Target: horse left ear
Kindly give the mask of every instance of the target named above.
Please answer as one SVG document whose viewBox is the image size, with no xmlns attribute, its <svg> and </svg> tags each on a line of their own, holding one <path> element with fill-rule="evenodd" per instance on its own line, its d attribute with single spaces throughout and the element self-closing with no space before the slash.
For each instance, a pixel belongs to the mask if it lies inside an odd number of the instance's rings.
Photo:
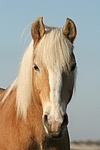
<svg viewBox="0 0 100 150">
<path fill-rule="evenodd" d="M 72 44 L 76 36 L 77 30 L 76 32 L 76 27 L 74 23 L 71 19 L 68 18 L 67 17 L 66 22 L 62 29 L 62 32 L 68 40 L 69 40 Z"/>
<path fill-rule="evenodd" d="M 45 27 L 43 23 L 43 17 L 40 17 L 36 19 L 33 23 L 31 29 L 31 34 L 35 44 L 37 44 L 42 37 L 44 36 L 45 32 Z"/>
</svg>

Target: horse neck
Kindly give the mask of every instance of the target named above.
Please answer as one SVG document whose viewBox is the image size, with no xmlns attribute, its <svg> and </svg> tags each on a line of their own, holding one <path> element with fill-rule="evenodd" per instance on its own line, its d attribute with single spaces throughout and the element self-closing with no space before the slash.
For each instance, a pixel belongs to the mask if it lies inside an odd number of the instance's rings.
<svg viewBox="0 0 100 150">
<path fill-rule="evenodd" d="M 32 132 L 35 134 L 33 136 L 35 137 L 36 141 L 41 142 L 45 134 L 45 133 L 42 121 L 42 111 L 43 113 L 42 106 L 38 103 L 36 102 L 39 101 L 33 98 L 31 101 L 31 103 L 27 111 L 27 123 L 28 121 L 30 128 L 31 126 Z"/>
<path fill-rule="evenodd" d="M 37 142 L 38 143 L 40 143 L 42 140 L 45 133 L 44 130 L 42 122 L 42 108 L 40 104 L 37 104 L 35 99 L 31 99 L 31 101 L 27 110 L 27 113 L 26 120 L 20 116 L 17 117 L 16 104 L 16 88 L 13 88 L 10 94 L 9 94 L 2 107 L 2 111 L 4 112 L 4 118 L 8 120 L 9 118 L 9 122 L 12 122 L 13 119 L 13 126 L 17 127 L 17 129 L 21 127 L 23 127 L 20 132 L 25 133 L 26 131 L 26 134 L 30 140 L 30 137 L 34 138 Z M 6 114 L 5 112 L 6 109 Z"/>
</svg>

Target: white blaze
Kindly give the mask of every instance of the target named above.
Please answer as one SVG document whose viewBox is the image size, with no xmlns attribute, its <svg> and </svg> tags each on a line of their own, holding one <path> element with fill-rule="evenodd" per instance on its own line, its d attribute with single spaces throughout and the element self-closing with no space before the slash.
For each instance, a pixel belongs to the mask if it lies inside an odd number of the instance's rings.
<svg viewBox="0 0 100 150">
<path fill-rule="evenodd" d="M 50 108 L 51 108 L 49 113 L 50 113 L 48 117 L 50 117 L 47 119 L 51 118 L 49 119 L 55 119 L 53 120 L 58 121 L 62 123 L 63 119 L 63 115 L 64 115 L 63 109 L 61 105 L 61 96 L 62 80 L 62 76 L 61 71 L 56 69 L 55 71 L 49 70 L 49 76 L 50 92 L 50 101 L 51 105 Z"/>
</svg>

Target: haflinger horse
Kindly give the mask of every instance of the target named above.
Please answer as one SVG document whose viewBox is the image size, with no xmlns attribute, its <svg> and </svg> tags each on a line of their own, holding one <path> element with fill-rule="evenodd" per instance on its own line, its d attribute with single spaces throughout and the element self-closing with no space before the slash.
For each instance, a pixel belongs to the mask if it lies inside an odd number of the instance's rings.
<svg viewBox="0 0 100 150">
<path fill-rule="evenodd" d="M 6 89 L 0 89 L 0 150 L 70 150 L 70 143 L 67 126 L 68 124 L 68 117 L 66 112 L 67 106 L 72 97 L 75 79 L 76 69 L 76 64 L 75 57 L 73 51 L 73 43 L 76 36 L 76 27 L 74 23 L 71 19 L 67 18 L 64 27 L 60 28 L 45 26 L 43 22 L 43 17 L 38 17 L 33 23 L 31 29 L 32 41 L 29 45 L 24 54 L 22 58 L 18 76 L 16 78 L 12 84 Z"/>
</svg>

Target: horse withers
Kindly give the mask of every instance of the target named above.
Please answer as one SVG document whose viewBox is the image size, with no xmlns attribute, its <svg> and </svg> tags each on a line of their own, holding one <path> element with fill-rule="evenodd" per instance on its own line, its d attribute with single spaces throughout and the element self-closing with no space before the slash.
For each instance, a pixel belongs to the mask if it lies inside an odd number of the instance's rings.
<svg viewBox="0 0 100 150">
<path fill-rule="evenodd" d="M 67 18 L 64 27 L 60 28 L 45 26 L 43 22 L 43 17 L 40 17 L 34 21 L 31 28 L 32 41 L 29 45 L 24 54 L 20 66 L 19 73 L 17 77 L 11 85 L 6 89 L 1 91 L 0 98 L 1 98 L 0 103 L 0 150 L 70 150 L 70 144 L 68 132 L 67 128 L 68 122 L 68 117 L 66 111 L 67 106 L 71 99 L 73 92 L 74 85 L 76 72 L 76 64 L 75 57 L 73 51 L 73 43 L 76 36 L 76 27 L 74 23 L 71 19 Z"/>
</svg>

